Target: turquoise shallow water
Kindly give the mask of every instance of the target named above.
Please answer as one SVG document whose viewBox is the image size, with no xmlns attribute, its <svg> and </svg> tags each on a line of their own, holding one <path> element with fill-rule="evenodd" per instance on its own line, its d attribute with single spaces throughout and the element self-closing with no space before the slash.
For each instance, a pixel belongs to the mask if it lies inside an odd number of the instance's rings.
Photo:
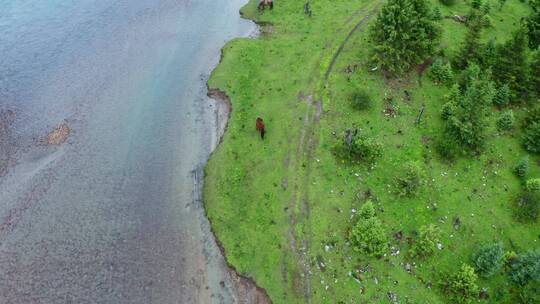
<svg viewBox="0 0 540 304">
<path fill-rule="evenodd" d="M 206 96 L 205 81 L 219 59 L 219 50 L 228 39 L 249 34 L 254 30 L 252 24 L 239 18 L 238 11 L 245 0 L 78 0 L 0 0 L 0 303 L 232 303 L 236 297 L 223 260 L 210 233 L 201 205 L 194 172 L 203 166 L 215 141 L 215 106 Z M 44 146 L 43 140 L 51 130 L 64 122 L 72 130 L 67 142 L 58 146 Z"/>
</svg>

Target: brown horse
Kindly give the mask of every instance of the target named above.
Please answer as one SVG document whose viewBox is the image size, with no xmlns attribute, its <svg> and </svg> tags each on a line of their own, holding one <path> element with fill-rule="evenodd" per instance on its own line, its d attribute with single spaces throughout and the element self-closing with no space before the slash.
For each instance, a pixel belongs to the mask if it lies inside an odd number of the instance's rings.
<svg viewBox="0 0 540 304">
<path fill-rule="evenodd" d="M 273 0 L 260 0 L 259 2 L 258 9 L 260 12 L 265 10 L 264 9 L 267 7 L 265 6 L 269 6 L 272 11 L 273 7 Z"/>
<path fill-rule="evenodd" d="M 264 123 L 262 118 L 258 117 L 256 120 L 256 129 L 261 135 L 261 139 L 264 140 L 264 137 L 266 132 Z"/>
</svg>

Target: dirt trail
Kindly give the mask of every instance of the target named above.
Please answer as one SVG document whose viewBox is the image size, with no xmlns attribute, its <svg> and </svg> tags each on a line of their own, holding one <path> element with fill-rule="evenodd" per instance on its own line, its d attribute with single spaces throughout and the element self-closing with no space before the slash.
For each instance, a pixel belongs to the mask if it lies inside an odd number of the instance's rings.
<svg viewBox="0 0 540 304">
<path fill-rule="evenodd" d="M 293 193 L 288 207 L 289 215 L 289 241 L 291 249 L 298 261 L 297 268 L 295 272 L 293 285 L 297 293 L 301 291 L 306 303 L 311 303 L 312 288 L 311 283 L 312 266 L 310 255 L 311 238 L 310 205 L 311 200 L 309 192 L 313 162 L 319 142 L 318 128 L 323 111 L 323 101 L 321 96 L 314 102 L 314 97 L 318 88 L 317 87 L 305 98 L 303 93 L 299 95 L 299 99 L 305 101 L 307 106 L 303 116 L 303 122 L 293 164 L 293 172 L 297 173 L 292 180 Z M 362 26 L 378 11 L 379 3 L 373 8 L 369 9 L 368 14 L 361 19 L 349 32 L 345 39 L 341 41 L 323 77 L 323 89 L 327 83 L 337 61 L 344 48 L 354 33 L 363 28 Z M 366 12 L 367 8 L 361 8 L 351 15 L 344 25 L 338 32 L 342 32 L 354 17 Z M 301 225 L 302 236 L 301 241 L 297 233 L 296 225 Z M 287 167 L 291 162 L 286 160 Z M 316 78 L 313 83 L 318 83 Z"/>
</svg>

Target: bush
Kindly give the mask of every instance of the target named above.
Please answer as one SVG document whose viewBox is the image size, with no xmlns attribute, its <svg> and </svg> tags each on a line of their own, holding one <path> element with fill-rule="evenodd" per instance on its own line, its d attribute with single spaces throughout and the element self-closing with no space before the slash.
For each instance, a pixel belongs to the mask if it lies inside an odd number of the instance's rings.
<svg viewBox="0 0 540 304">
<path fill-rule="evenodd" d="M 411 247 L 411 256 L 421 258 L 426 258 L 432 256 L 437 248 L 437 244 L 440 243 L 440 229 L 435 225 L 431 224 L 420 227 L 418 237 Z"/>
<path fill-rule="evenodd" d="M 450 302 L 455 303 L 464 304 L 468 304 L 477 299 L 479 293 L 479 289 L 476 283 L 477 279 L 477 276 L 473 268 L 469 265 L 463 264 L 461 268 L 457 273 L 449 275 L 447 279 L 443 284 L 444 291 L 448 294 Z"/>
<path fill-rule="evenodd" d="M 401 176 L 396 178 L 396 184 L 397 192 L 399 196 L 412 196 L 416 194 L 422 183 L 422 180 L 424 173 L 421 167 L 418 163 L 414 162 L 408 162 L 403 168 Z"/>
<path fill-rule="evenodd" d="M 430 68 L 428 72 L 428 77 L 436 83 L 439 84 L 443 84 L 447 85 L 450 84 L 453 78 L 453 74 L 451 66 L 449 63 L 444 64 L 440 59 L 437 59 Z"/>
<path fill-rule="evenodd" d="M 525 304 L 535 304 L 540 303 L 540 283 L 534 282 L 529 282 L 526 286 L 525 285 L 519 294 L 519 297 L 520 303 Z"/>
<path fill-rule="evenodd" d="M 525 190 L 524 192 L 518 199 L 516 214 L 517 219 L 522 222 L 533 222 L 537 220 L 539 216 L 540 212 L 540 193 L 533 191 L 529 191 Z"/>
<path fill-rule="evenodd" d="M 529 157 L 527 154 L 526 156 L 522 158 L 514 168 L 514 174 L 523 181 L 526 180 L 527 175 L 528 177 L 529 169 Z"/>
<path fill-rule="evenodd" d="M 385 254 L 388 249 L 388 240 L 380 221 L 376 216 L 372 202 L 368 201 L 360 208 L 358 221 L 352 229 L 350 235 L 350 240 L 355 250 L 375 257 L 379 257 Z"/>
<path fill-rule="evenodd" d="M 513 129 L 513 128 L 515 124 L 515 119 L 514 114 L 512 110 L 508 110 L 501 113 L 497 121 L 497 129 L 500 131 L 507 131 Z"/>
<path fill-rule="evenodd" d="M 508 105 L 510 101 L 510 90 L 508 85 L 506 84 L 505 84 L 498 88 L 493 100 L 494 104 L 501 107 L 504 106 Z"/>
<path fill-rule="evenodd" d="M 455 4 L 455 0 L 440 0 L 440 1 L 443 5 L 450 6 Z"/>
<path fill-rule="evenodd" d="M 534 153 L 540 153 L 540 121 L 533 123 L 526 128 L 525 131 L 523 139 L 523 144 L 526 149 L 527 150 Z"/>
<path fill-rule="evenodd" d="M 382 144 L 377 140 L 373 138 L 358 134 L 357 131 L 351 132 L 351 130 L 347 130 L 344 137 L 343 141 L 335 146 L 335 151 L 338 156 L 344 158 L 348 160 L 359 160 L 369 162 L 373 162 L 377 159 L 381 157 L 383 152 Z"/>
<path fill-rule="evenodd" d="M 535 178 L 537 179 L 531 179 L 526 182 L 526 187 L 525 185 L 526 191 L 527 191 L 535 193 L 540 193 L 540 178 Z"/>
<path fill-rule="evenodd" d="M 504 252 L 503 247 L 501 243 L 497 243 L 492 245 L 482 247 L 473 257 L 473 261 L 476 272 L 483 277 L 487 277 L 491 276 L 495 273 L 502 267 L 504 260 Z"/>
<path fill-rule="evenodd" d="M 360 136 L 353 140 L 351 147 L 351 152 L 354 157 L 371 162 L 381 157 L 382 155 L 382 144 L 378 141 L 373 138 Z"/>
<path fill-rule="evenodd" d="M 523 286 L 527 284 L 532 281 L 540 281 L 540 248 L 538 249 L 529 251 L 521 255 L 511 263 L 510 268 L 510 276 L 511 280 L 515 283 Z"/>
<path fill-rule="evenodd" d="M 435 148 L 438 154 L 443 158 L 450 161 L 454 160 L 458 156 L 462 155 L 463 151 L 460 147 L 459 143 L 450 135 L 444 132 L 438 137 Z"/>
<path fill-rule="evenodd" d="M 370 108 L 372 103 L 370 95 L 366 92 L 362 90 L 353 93 L 350 98 L 352 102 L 353 107 L 358 110 L 365 110 Z"/>
</svg>

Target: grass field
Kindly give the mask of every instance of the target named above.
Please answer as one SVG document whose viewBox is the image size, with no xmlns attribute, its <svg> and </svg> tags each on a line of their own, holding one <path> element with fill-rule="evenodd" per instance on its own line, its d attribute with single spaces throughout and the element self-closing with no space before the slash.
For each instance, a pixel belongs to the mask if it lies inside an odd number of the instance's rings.
<svg viewBox="0 0 540 304">
<path fill-rule="evenodd" d="M 502 241 L 507 249 L 519 252 L 540 246 L 540 223 L 524 224 L 516 222 L 513 216 L 514 202 L 521 189 L 520 181 L 512 174 L 512 167 L 527 153 L 521 148 L 519 130 L 499 135 L 494 125 L 498 110 L 493 108 L 487 146 L 481 156 L 459 159 L 451 163 L 441 160 L 432 145 L 441 128 L 440 110 L 448 88 L 434 84 L 426 76 L 420 81 L 415 73 L 399 79 L 387 80 L 378 72 L 370 72 L 368 29 L 382 3 L 374 0 L 312 0 L 313 17 L 304 16 L 302 1 L 282 0 L 277 2 L 274 10 L 259 14 L 254 0 L 243 8 L 242 14 L 264 25 L 261 38 L 233 40 L 224 49 L 223 60 L 210 78 L 209 87 L 222 89 L 231 97 L 233 110 L 224 139 L 207 166 L 204 192 L 206 209 L 214 230 L 225 248 L 228 261 L 241 273 L 252 278 L 269 293 L 275 303 L 387 303 L 394 293 L 402 303 L 445 303 L 445 298 L 438 287 L 439 280 L 449 272 L 456 271 L 483 244 Z M 383 259 L 370 258 L 352 250 L 347 240 L 354 213 L 366 201 L 366 192 L 370 193 L 393 247 Z M 373 165 L 346 163 L 335 156 L 334 148 L 348 128 L 356 128 L 383 141 L 384 156 Z M 483 38 L 505 41 L 529 10 L 527 4 L 514 0 L 508 0 L 500 10 L 498 2 L 492 0 L 493 27 L 484 31 Z M 431 258 L 420 260 L 407 257 L 407 241 L 421 225 L 436 223 L 442 230 L 442 248 Z M 394 181 L 405 163 L 411 161 L 420 162 L 426 171 L 424 182 L 417 197 L 401 198 L 393 190 Z M 488 288 L 491 303 L 514 303 L 515 292 L 501 272 L 488 280 L 481 279 L 478 286 Z M 441 47 L 446 54 L 454 54 L 459 48 L 466 31 L 465 25 L 448 18 L 441 21 L 443 32 Z M 360 88 L 369 92 L 375 102 L 368 111 L 359 111 L 352 108 L 349 95 Z M 439 6 L 444 16 L 465 15 L 470 6 L 462 0 L 449 8 L 433 1 L 433 6 Z M 262 142 L 255 128 L 255 119 L 258 115 L 265 119 L 268 131 L 266 139 Z M 531 177 L 540 177 L 539 157 L 531 155 Z M 385 99 L 393 97 L 396 117 L 385 115 Z M 425 111 L 420 124 L 414 124 L 423 104 Z M 399 231 L 405 235 L 401 242 L 391 236 Z M 404 269 L 407 262 L 412 265 L 413 274 Z M 514 110 L 519 118 L 523 111 L 517 106 Z M 457 230 L 453 225 L 457 217 L 461 224 Z M 405 90 L 412 93 L 410 100 L 405 97 Z"/>
</svg>

